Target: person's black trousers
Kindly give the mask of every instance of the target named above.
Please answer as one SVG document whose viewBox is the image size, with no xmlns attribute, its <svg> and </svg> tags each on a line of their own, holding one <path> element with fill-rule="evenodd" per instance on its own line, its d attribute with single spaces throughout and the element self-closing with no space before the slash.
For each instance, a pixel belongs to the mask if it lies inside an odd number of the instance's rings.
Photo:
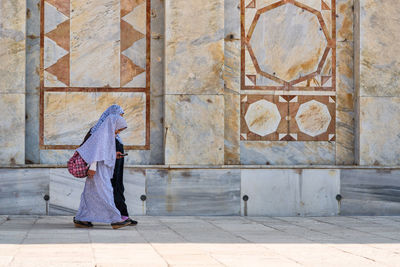
<svg viewBox="0 0 400 267">
<path fill-rule="evenodd" d="M 111 181 L 113 187 L 114 201 L 117 208 L 120 212 L 121 216 L 125 216 L 129 217 L 126 204 L 125 203 L 124 191 L 123 178 L 124 158 L 120 158 L 122 159 L 116 159 L 116 162 L 113 177 Z M 116 151 L 119 152 L 124 153 L 123 143 L 122 145 L 117 139 L 116 142 Z"/>
</svg>

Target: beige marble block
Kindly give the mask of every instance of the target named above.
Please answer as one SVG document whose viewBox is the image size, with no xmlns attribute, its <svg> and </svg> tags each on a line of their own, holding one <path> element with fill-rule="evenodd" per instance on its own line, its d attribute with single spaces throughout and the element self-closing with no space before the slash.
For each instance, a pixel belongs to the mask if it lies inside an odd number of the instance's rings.
<svg viewBox="0 0 400 267">
<path fill-rule="evenodd" d="M 19 0 L 0 0 L 0 81 L 0 93 L 25 93 L 25 46 L 26 2 Z"/>
<path fill-rule="evenodd" d="M 165 125 L 166 129 L 165 156 L 165 164 L 189 164 L 212 165 L 219 165 L 224 163 L 224 97 L 215 95 L 211 96 L 181 95 L 167 95 L 165 98 Z"/>
<path fill-rule="evenodd" d="M 3 115 L 0 121 L 0 165 L 25 164 L 25 94 L 0 94 L 0 114 L 4 114 Z"/>
<path fill-rule="evenodd" d="M 222 94 L 223 90 L 223 85 L 224 45 L 223 41 L 224 35 L 224 1 L 220 0 L 169 0 L 165 2 L 166 32 L 165 52 L 166 66 L 165 72 L 166 94 Z"/>
<path fill-rule="evenodd" d="M 71 0 L 71 18 L 70 25 L 71 37 L 70 74 L 70 85 L 76 87 L 102 87 L 106 86 L 113 87 L 120 87 L 120 0 L 89 0 L 85 1 L 75 0 Z"/>
<path fill-rule="evenodd" d="M 399 133 L 400 129 L 400 98 L 396 97 L 361 97 L 360 102 L 360 165 L 400 165 L 400 137 Z"/>
<path fill-rule="evenodd" d="M 227 94 L 227 92 L 224 96 L 225 103 L 224 120 L 225 125 L 224 132 L 225 139 L 224 142 L 224 164 L 240 164 L 240 96 L 235 94 Z"/>
<path fill-rule="evenodd" d="M 118 104 L 126 111 L 124 116 L 128 124 L 128 129 L 121 133 L 121 137 L 126 145 L 145 145 L 145 141 L 146 133 L 145 129 L 146 107 L 145 109 L 146 98 L 144 93 L 117 92 L 107 93 L 106 92 L 96 93 L 74 92 L 75 93 L 57 92 L 45 93 L 44 118 L 44 141 L 45 145 L 79 145 L 87 132 L 97 121 L 103 112 L 112 104 Z"/>
<path fill-rule="evenodd" d="M 382 1 L 367 0 L 359 2 L 361 6 L 360 15 L 360 30 L 361 28 L 360 38 L 360 96 L 400 96 L 400 80 L 399 76 L 400 62 L 400 36 L 399 31 L 400 23 L 398 11 L 400 8 L 400 1 L 396 0 L 388 0 Z"/>
<path fill-rule="evenodd" d="M 336 116 L 336 165 L 351 165 L 355 163 L 355 99 L 354 76 L 354 56 L 353 33 L 353 26 L 354 15 L 352 10 L 353 0 L 336 0 L 337 12 L 337 35 L 336 64 L 336 69 L 337 73 L 336 78 L 336 101 L 337 105 Z"/>
<path fill-rule="evenodd" d="M 240 141 L 240 152 L 241 164 L 246 165 L 326 165 L 335 165 L 335 142 L 317 141 L 300 142 L 300 141 L 292 142 L 294 141 L 289 142 L 263 141 L 253 142 L 255 141 Z"/>
</svg>

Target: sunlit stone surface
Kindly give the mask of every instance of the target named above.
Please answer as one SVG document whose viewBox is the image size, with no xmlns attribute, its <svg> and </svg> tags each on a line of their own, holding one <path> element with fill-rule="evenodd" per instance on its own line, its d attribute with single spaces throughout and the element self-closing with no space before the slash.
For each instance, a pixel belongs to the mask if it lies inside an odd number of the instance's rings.
<svg viewBox="0 0 400 267">
<path fill-rule="evenodd" d="M 331 116 L 330 116 L 328 108 L 323 104 L 314 100 L 308 102 L 301 105 L 295 118 L 297 123 L 299 127 L 302 132 L 314 137 L 327 131 L 327 129 L 331 120 Z"/>
<path fill-rule="evenodd" d="M 250 105 L 245 116 L 246 123 L 251 131 L 261 136 L 264 136 L 271 133 L 275 132 L 279 125 L 281 118 L 279 111 L 276 105 L 272 103 L 265 100 L 260 100 L 256 102 L 251 104 Z"/>
<path fill-rule="evenodd" d="M 250 43 L 254 51 L 255 56 L 262 71 L 278 77 L 286 81 L 290 81 L 310 73 L 316 71 L 319 62 L 326 46 L 326 39 L 320 27 L 317 16 L 307 11 L 305 11 L 291 4 L 287 4 L 261 14 L 251 37 Z"/>
</svg>

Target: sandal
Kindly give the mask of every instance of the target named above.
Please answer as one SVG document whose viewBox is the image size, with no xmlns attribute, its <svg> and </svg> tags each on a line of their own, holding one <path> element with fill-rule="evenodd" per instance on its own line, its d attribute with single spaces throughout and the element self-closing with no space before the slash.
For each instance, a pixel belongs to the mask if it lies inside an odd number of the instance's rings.
<svg viewBox="0 0 400 267">
<path fill-rule="evenodd" d="M 129 220 L 131 224 L 130 225 L 134 226 L 138 224 L 138 222 L 130 218 L 126 219 Z"/>
<path fill-rule="evenodd" d="M 80 221 L 75 219 L 75 217 L 73 217 L 73 221 L 76 228 L 89 228 L 93 227 L 93 224 L 90 222 Z"/>
<path fill-rule="evenodd" d="M 130 225 L 131 223 L 129 219 L 126 220 L 121 222 L 111 223 L 111 225 L 113 229 L 117 229 Z"/>
</svg>

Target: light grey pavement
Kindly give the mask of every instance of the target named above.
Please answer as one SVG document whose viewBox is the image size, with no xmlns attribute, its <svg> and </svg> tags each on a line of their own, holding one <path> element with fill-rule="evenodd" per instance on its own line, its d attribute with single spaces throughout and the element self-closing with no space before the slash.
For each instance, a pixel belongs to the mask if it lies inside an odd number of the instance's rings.
<svg viewBox="0 0 400 267">
<path fill-rule="evenodd" d="M 71 217 L 0 216 L 0 266 L 157 266 L 307 266 L 400 266 L 400 217 L 308 217 L 304 218 L 246 217 L 136 217 L 140 225 L 114 230 L 108 225 L 97 225 L 92 229 L 78 229 L 73 226 Z"/>
</svg>

